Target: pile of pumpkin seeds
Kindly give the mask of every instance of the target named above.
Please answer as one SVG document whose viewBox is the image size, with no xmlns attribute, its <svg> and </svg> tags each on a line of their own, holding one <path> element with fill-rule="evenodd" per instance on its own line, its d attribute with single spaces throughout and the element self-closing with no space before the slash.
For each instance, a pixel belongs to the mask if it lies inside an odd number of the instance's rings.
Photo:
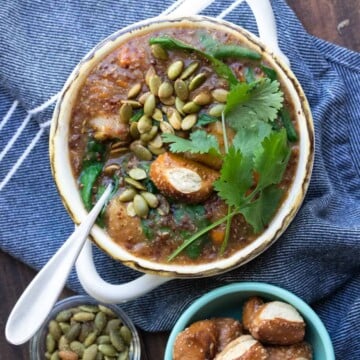
<svg viewBox="0 0 360 360">
<path fill-rule="evenodd" d="M 54 319 L 49 322 L 48 327 L 48 332 L 46 336 L 46 349 L 45 358 L 52 360 L 129 360 L 129 350 L 132 339 L 132 335 L 131 331 L 111 309 L 102 305 L 81 305 L 76 307 L 60 311 Z"/>
<path fill-rule="evenodd" d="M 165 79 L 160 77 L 152 65 L 145 75 L 146 92 L 142 92 L 144 84 L 140 82 L 133 85 L 128 92 L 127 99 L 121 100 L 122 104 L 119 111 L 120 123 L 129 124 L 131 139 L 130 150 L 141 160 L 150 161 L 154 155 L 158 155 L 166 151 L 161 137 L 161 133 L 175 133 L 179 131 L 190 131 L 196 124 L 200 111 L 206 106 L 208 114 L 214 117 L 220 117 L 224 109 L 228 91 L 222 88 L 218 88 L 211 91 L 202 91 L 193 96 L 192 92 L 200 87 L 206 81 L 208 76 L 206 72 L 198 72 L 200 65 L 200 61 L 194 61 L 185 67 L 183 60 L 176 60 L 168 66 Z M 167 51 L 157 44 L 151 46 L 152 55 L 158 60 L 163 61 L 168 60 L 169 56 Z"/>
<path fill-rule="evenodd" d="M 159 204 L 159 199 L 152 193 L 145 190 L 147 190 L 145 186 L 140 182 L 147 178 L 147 174 L 145 170 L 140 168 L 132 168 L 128 173 L 129 176 L 124 179 L 125 183 L 130 186 L 127 188 L 120 194 L 119 199 L 122 202 L 128 202 L 127 209 L 127 214 L 132 217 L 136 216 L 136 215 L 142 218 L 146 218 L 149 212 L 149 208 L 157 208 Z"/>
</svg>

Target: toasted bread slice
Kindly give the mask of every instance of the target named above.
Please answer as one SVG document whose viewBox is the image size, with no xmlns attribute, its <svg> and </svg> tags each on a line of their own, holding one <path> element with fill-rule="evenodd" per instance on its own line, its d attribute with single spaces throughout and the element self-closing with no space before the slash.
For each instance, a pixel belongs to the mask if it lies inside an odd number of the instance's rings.
<svg viewBox="0 0 360 360">
<path fill-rule="evenodd" d="M 155 161 L 150 165 L 150 177 L 156 186 L 165 196 L 189 203 L 199 203 L 207 199 L 213 190 L 213 183 L 219 176 L 219 172 L 209 168 L 192 160 L 185 159 L 184 157 L 166 152 L 166 153 L 159 155 Z"/>
</svg>

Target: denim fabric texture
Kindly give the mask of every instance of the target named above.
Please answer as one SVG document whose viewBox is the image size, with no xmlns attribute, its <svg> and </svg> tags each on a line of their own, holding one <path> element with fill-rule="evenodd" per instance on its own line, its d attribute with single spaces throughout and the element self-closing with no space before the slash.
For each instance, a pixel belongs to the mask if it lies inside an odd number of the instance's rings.
<svg viewBox="0 0 360 360">
<path fill-rule="evenodd" d="M 142 328 L 150 331 L 169 330 L 178 318 L 179 314 L 197 298 L 209 290 L 231 282 L 246 281 L 263 281 L 283 287 L 295 293 L 313 306 L 329 330 L 338 358 L 344 360 L 360 359 L 360 103 L 360 55 L 316 38 L 307 34 L 292 11 L 283 0 L 272 0 L 278 30 L 280 47 L 290 60 L 292 69 L 302 85 L 309 100 L 315 122 L 316 142 L 315 163 L 309 189 L 304 204 L 285 234 L 265 253 L 239 269 L 208 279 L 170 281 L 149 294 L 122 306 L 135 323 Z M 48 122 L 51 117 L 52 107 L 34 115 L 24 123 L 28 111 L 40 105 L 59 92 L 72 69 L 95 44 L 118 29 L 136 21 L 157 15 L 172 4 L 172 0 L 154 0 L 140 3 L 134 0 L 118 1 L 42 1 L 4 1 L 0 16 L 0 248 L 36 269 L 40 269 L 73 231 L 73 225 L 60 200 L 51 175 L 48 157 Z M 114 261 L 101 251 L 94 249 L 97 269 L 105 279 L 116 284 L 136 278 L 138 273 Z M 247 4 L 243 3 L 224 18 L 257 34 L 256 22 Z M 229 0 L 217 0 L 201 13 L 215 17 L 233 3 Z M 83 291 L 73 270 L 67 285 L 79 293 Z M 6 115 L 15 100 L 19 101 L 11 117 Z M 18 137 L 10 147 L 9 142 L 18 131 Z M 23 155 L 28 147 L 27 156 Z"/>
</svg>

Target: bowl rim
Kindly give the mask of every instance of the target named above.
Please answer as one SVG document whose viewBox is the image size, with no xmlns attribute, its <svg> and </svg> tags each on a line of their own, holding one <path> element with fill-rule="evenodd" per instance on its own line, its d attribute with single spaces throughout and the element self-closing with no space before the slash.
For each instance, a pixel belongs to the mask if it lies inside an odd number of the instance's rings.
<svg viewBox="0 0 360 360">
<path fill-rule="evenodd" d="M 161 263 L 154 261 L 137 257 L 118 246 L 99 226 L 94 226 L 90 236 L 96 244 L 113 258 L 134 269 L 147 273 L 166 276 L 189 278 L 211 276 L 222 273 L 243 265 L 262 253 L 275 242 L 286 229 L 297 213 L 305 196 L 310 180 L 314 157 L 314 132 L 312 115 L 304 91 L 289 67 L 285 64 L 257 37 L 241 27 L 224 20 L 197 15 L 195 16 L 175 17 L 157 17 L 133 24 L 112 34 L 97 45 L 81 60 L 67 80 L 55 107 L 50 133 L 50 159 L 52 172 L 59 192 L 65 207 L 75 223 L 79 223 L 86 216 L 86 211 L 77 205 L 79 194 L 70 197 L 65 187 L 73 187 L 76 180 L 68 180 L 64 174 L 59 174 L 59 147 L 57 138 L 60 131 L 59 120 L 63 114 L 64 108 L 72 102 L 74 98 L 67 99 L 66 97 L 74 83 L 80 78 L 80 73 L 89 62 L 94 61 L 97 55 L 103 52 L 106 45 L 113 46 L 116 41 L 126 36 L 132 36 L 133 33 L 152 30 L 178 23 L 188 22 L 195 23 L 206 23 L 214 28 L 219 28 L 236 33 L 259 51 L 266 54 L 266 58 L 281 72 L 281 79 L 288 82 L 286 86 L 292 91 L 301 112 L 298 122 L 303 121 L 299 147 L 306 147 L 301 151 L 303 158 L 303 171 L 300 172 L 298 164 L 293 182 L 287 196 L 272 220 L 270 226 L 250 244 L 239 250 L 227 258 L 219 259 L 214 262 L 191 265 L 181 265 Z M 124 39 L 117 43 L 122 44 Z M 60 146 L 62 151 L 65 146 Z"/>
<path fill-rule="evenodd" d="M 245 291 L 250 291 L 259 292 L 259 295 L 263 294 L 277 297 L 293 306 L 303 315 L 311 322 L 319 336 L 325 348 L 325 360 L 335 360 L 334 350 L 329 333 L 317 313 L 303 300 L 292 292 L 278 286 L 262 282 L 238 282 L 219 287 L 208 292 L 197 299 L 182 313 L 176 322 L 170 334 L 167 342 L 164 356 L 164 360 L 172 360 L 172 348 L 177 334 L 184 329 L 189 323 L 192 317 L 202 308 L 207 304 L 216 299 L 226 295 L 233 294 Z"/>
</svg>

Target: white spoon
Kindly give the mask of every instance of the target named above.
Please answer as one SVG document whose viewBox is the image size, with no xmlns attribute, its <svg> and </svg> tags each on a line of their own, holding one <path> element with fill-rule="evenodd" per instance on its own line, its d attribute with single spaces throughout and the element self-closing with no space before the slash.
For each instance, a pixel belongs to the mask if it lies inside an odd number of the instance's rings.
<svg viewBox="0 0 360 360">
<path fill-rule="evenodd" d="M 91 211 L 81 224 L 35 277 L 23 293 L 14 307 L 8 319 L 5 330 L 6 339 L 11 343 L 15 345 L 23 344 L 33 336 L 43 323 L 51 310 L 64 286 L 70 272 L 87 238 L 89 233 L 95 222 L 98 215 L 109 196 L 113 186 L 109 184 L 105 191 Z"/>
</svg>

